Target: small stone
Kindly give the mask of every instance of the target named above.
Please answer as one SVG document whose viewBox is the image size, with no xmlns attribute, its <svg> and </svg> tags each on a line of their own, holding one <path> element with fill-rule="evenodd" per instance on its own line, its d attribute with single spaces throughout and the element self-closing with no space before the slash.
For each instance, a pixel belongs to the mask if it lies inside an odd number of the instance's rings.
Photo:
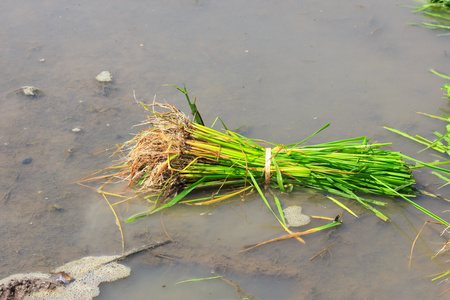
<svg viewBox="0 0 450 300">
<path fill-rule="evenodd" d="M 62 271 L 52 274 L 51 279 L 57 283 L 61 284 L 66 285 L 75 281 L 75 279 L 73 278 L 68 274 L 65 272 Z"/>
<path fill-rule="evenodd" d="M 103 71 L 94 78 L 99 82 L 111 82 L 113 77 L 109 71 Z"/>
<path fill-rule="evenodd" d="M 70 131 L 75 132 L 80 132 L 83 130 L 81 128 L 77 127 L 74 128 Z"/>
<path fill-rule="evenodd" d="M 33 86 L 24 86 L 20 88 L 16 91 L 22 92 L 25 96 L 33 96 L 33 97 L 42 95 L 43 93 L 40 89 Z"/>
<path fill-rule="evenodd" d="M 57 204 L 53 204 L 49 206 L 48 209 L 48 210 L 53 211 L 59 211 L 64 209 L 64 207 L 60 205 Z"/>
<path fill-rule="evenodd" d="M 39 62 L 41 63 L 43 63 L 47 60 L 43 59 L 40 59 Z"/>
<path fill-rule="evenodd" d="M 27 158 L 23 160 L 22 163 L 24 165 L 31 164 L 33 159 L 31 158 Z"/>
</svg>

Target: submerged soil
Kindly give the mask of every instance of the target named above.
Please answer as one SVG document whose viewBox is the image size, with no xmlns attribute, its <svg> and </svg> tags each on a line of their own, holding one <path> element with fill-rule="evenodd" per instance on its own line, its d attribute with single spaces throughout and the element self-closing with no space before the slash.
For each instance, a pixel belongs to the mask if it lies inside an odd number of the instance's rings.
<svg viewBox="0 0 450 300">
<path fill-rule="evenodd" d="M 0 285 L 0 300 L 20 300 L 24 299 L 26 295 L 37 291 L 44 290 L 54 290 L 57 286 L 63 284 L 52 280 L 45 280 L 41 278 L 37 278 L 29 277 L 31 278 L 16 279 L 12 279 L 6 283 Z"/>
<path fill-rule="evenodd" d="M 253 276 L 269 276 L 294 279 L 300 279 L 303 277 L 299 267 L 292 264 L 291 260 L 283 260 L 278 258 L 269 260 L 265 253 L 251 253 L 241 254 L 232 250 L 231 247 L 220 247 L 214 244 L 206 244 L 200 239 L 194 239 L 176 235 L 172 237 L 175 242 L 165 247 L 157 253 L 153 253 L 153 257 L 148 258 L 147 263 L 167 263 L 176 262 L 184 264 L 190 264 L 194 263 L 207 266 L 215 272 L 220 274 L 235 273 L 247 274 Z"/>
</svg>

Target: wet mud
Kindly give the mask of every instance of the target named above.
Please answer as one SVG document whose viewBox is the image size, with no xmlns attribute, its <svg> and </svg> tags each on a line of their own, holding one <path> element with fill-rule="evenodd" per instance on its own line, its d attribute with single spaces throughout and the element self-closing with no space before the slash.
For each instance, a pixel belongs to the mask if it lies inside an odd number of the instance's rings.
<svg viewBox="0 0 450 300">
<path fill-rule="evenodd" d="M 24 300 L 25 296 L 35 292 L 44 290 L 49 291 L 56 289 L 56 287 L 65 284 L 61 282 L 54 280 L 46 280 L 41 278 L 37 278 L 29 277 L 31 278 L 16 279 L 12 279 L 4 284 L 0 284 L 0 300 Z"/>
</svg>

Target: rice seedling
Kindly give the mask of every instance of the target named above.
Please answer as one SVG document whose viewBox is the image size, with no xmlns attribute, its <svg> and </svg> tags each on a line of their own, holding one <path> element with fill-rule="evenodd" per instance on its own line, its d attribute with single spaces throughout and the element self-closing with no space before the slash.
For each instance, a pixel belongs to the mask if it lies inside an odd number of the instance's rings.
<svg viewBox="0 0 450 300">
<path fill-rule="evenodd" d="M 422 6 L 416 9 L 414 12 L 425 11 L 429 10 L 432 11 L 445 12 L 449 13 L 450 11 L 450 1 L 446 0 L 429 0 L 424 3 L 422 3 Z"/>
<path fill-rule="evenodd" d="M 434 141 L 429 140 L 422 136 L 418 135 L 412 136 L 408 134 L 398 130 L 388 127 L 383 127 L 386 129 L 403 136 L 418 143 L 428 146 L 420 151 L 421 152 L 431 148 L 436 151 L 450 155 L 450 116 L 445 115 L 439 116 L 432 115 L 427 113 L 417 112 L 419 114 L 424 115 L 428 117 L 440 120 L 448 123 L 445 127 L 445 133 L 440 133 L 436 131 L 432 133 L 437 137 Z M 443 186 L 447 185 L 450 181 L 449 179 L 439 173 L 433 172 L 434 175 L 447 182 Z M 450 80 L 450 77 L 440 73 L 432 69 L 429 71 L 445 79 Z M 445 84 L 441 89 L 447 90 L 447 98 L 450 98 L 450 84 Z M 449 174 L 447 170 L 443 169 L 439 169 L 438 171 Z M 441 163 L 446 164 L 447 162 Z"/>
<path fill-rule="evenodd" d="M 432 69 L 430 69 L 430 73 L 431 71 L 432 73 L 437 75 L 445 79 L 446 79 L 450 80 L 450 77 L 446 75 L 439 73 L 436 71 Z M 447 98 L 450 98 L 450 84 L 446 84 L 440 88 L 447 91 Z"/>
<path fill-rule="evenodd" d="M 444 121 L 449 123 L 445 126 L 446 132 L 442 134 L 436 131 L 432 133 L 438 138 L 436 140 L 432 141 L 422 136 L 418 135 L 413 136 L 392 128 L 384 126 L 384 128 L 398 134 L 403 136 L 416 142 L 428 146 L 420 151 L 421 152 L 430 148 L 441 153 L 445 153 L 450 155 L 450 116 L 442 115 L 441 117 L 421 112 L 416 113 L 427 116 L 436 119 Z"/>
<path fill-rule="evenodd" d="M 415 9 L 413 13 L 419 12 L 423 12 L 425 16 L 432 18 L 435 22 L 433 23 L 423 22 L 420 24 L 410 24 L 412 25 L 430 29 L 441 29 L 450 30 L 450 0 L 429 0 L 425 2 L 421 2 L 422 6 Z M 449 35 L 450 33 L 439 34 L 442 35 Z"/>
</svg>

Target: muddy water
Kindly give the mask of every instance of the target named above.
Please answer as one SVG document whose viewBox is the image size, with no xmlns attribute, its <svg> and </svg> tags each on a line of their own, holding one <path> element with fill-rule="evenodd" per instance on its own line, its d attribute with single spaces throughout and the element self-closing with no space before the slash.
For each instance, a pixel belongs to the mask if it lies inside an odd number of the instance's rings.
<svg viewBox="0 0 450 300">
<path fill-rule="evenodd" d="M 144 119 L 144 112 L 133 100 L 133 90 L 138 99 L 166 101 L 187 111 L 182 94 L 162 84 L 185 84 L 198 102 L 206 122 L 210 125 L 218 115 L 232 128 L 248 125 L 247 136 L 282 143 L 295 143 L 330 121 L 332 126 L 315 138 L 313 143 L 366 135 L 380 141 L 392 141 L 394 149 L 423 160 L 436 160 L 431 152 L 416 154 L 421 147 L 385 131 L 384 125 L 431 137 L 429 133 L 442 128 L 443 124 L 417 115 L 414 110 L 439 115 L 449 107 L 439 88 L 445 81 L 427 71 L 431 68 L 449 74 L 448 41 L 436 32 L 406 25 L 424 21 L 423 16 L 410 14 L 411 9 L 396 6 L 390 1 L 328 1 L 262 1 L 82 1 L 62 3 L 58 1 L 2 1 L 0 8 L 1 80 L 0 131 L 0 277 L 20 272 L 49 271 L 60 265 L 87 255 L 117 254 L 121 252 L 121 238 L 112 213 L 104 199 L 93 190 L 72 183 L 112 162 L 108 154 L 91 155 L 129 139 L 137 129 L 131 126 Z M 248 293 L 262 299 L 407 299 L 422 299 L 433 297 L 449 287 L 424 277 L 442 271 L 447 265 L 429 259 L 448 237 L 439 237 L 439 227 L 428 228 L 414 253 L 412 268 L 408 271 L 411 242 L 427 217 L 400 201 L 392 201 L 384 211 L 392 217 L 392 223 L 386 223 L 352 205 L 361 218 L 343 214 L 344 224 L 335 230 L 308 236 L 305 245 L 289 240 L 264 246 L 247 253 L 238 253 L 244 244 L 253 244 L 284 234 L 257 196 L 252 196 L 243 204 L 238 200 L 217 208 L 197 209 L 176 208 L 162 217 L 167 232 L 177 242 L 128 259 L 133 274 L 125 280 L 102 286 L 100 299 L 181 299 L 237 299 L 235 287 L 220 279 L 175 285 L 177 281 L 220 275 L 232 280 Z M 166 238 L 159 215 L 123 225 L 127 249 Z M 333 217 L 340 211 L 335 205 L 307 190 L 279 196 L 284 202 L 303 204 L 305 213 Z M 418 182 L 431 190 L 448 196 L 448 188 L 437 190 L 438 180 L 426 171 L 417 175 Z M 31 98 L 11 92 L 23 85 L 33 85 L 43 90 L 44 96 Z M 114 82 L 105 91 L 93 78 L 104 69 L 113 72 Z M 416 200 L 439 215 L 449 204 L 425 197 Z M 132 205 L 118 207 L 119 218 L 124 218 L 143 208 Z M 310 261 L 313 256 L 332 244 L 330 251 Z M 315 219 L 309 226 L 318 226 L 324 223 Z"/>
</svg>

